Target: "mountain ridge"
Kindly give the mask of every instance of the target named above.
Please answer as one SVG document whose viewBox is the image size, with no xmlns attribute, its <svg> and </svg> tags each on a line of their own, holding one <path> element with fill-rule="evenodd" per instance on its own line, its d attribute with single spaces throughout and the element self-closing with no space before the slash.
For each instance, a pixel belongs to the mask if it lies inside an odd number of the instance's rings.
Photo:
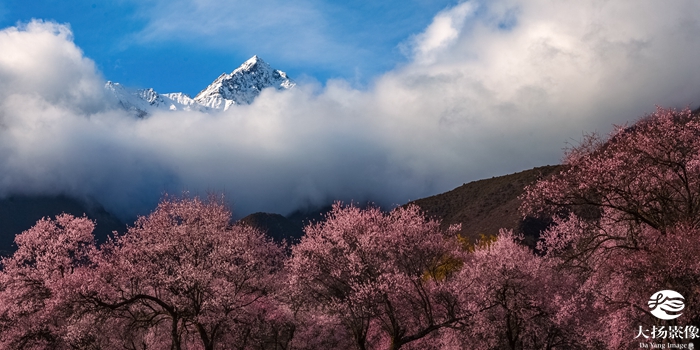
<svg viewBox="0 0 700 350">
<path fill-rule="evenodd" d="M 288 78 L 285 72 L 273 68 L 266 62 L 255 55 L 229 74 L 223 73 L 208 86 L 193 98 L 197 103 L 215 108 L 219 108 L 223 101 L 225 105 L 224 110 L 229 108 L 233 104 L 250 104 L 260 93 L 264 88 L 273 87 L 279 90 L 289 89 L 295 86 L 294 82 Z"/>
<path fill-rule="evenodd" d="M 472 242 L 484 236 L 497 235 L 501 228 L 510 229 L 517 233 L 523 234 L 527 245 L 534 247 L 539 235 L 550 223 L 537 218 L 523 218 L 518 210 L 521 202 L 520 197 L 526 186 L 561 171 L 562 165 L 538 167 L 516 173 L 469 182 L 452 190 L 406 203 L 404 206 L 412 204 L 418 205 L 426 216 L 440 220 L 444 228 L 456 223 L 462 225 L 460 234 Z M 51 217 L 62 212 L 80 216 L 85 212 L 89 218 L 97 220 L 98 239 L 104 239 L 113 229 L 122 232 L 127 226 L 120 222 L 96 203 L 88 205 L 78 200 L 63 196 L 56 198 L 41 196 L 32 198 L 24 196 L 0 200 L 0 255 L 11 253 L 13 236 L 28 229 L 41 217 Z M 277 241 L 298 242 L 303 235 L 303 228 L 310 223 L 322 221 L 326 213 L 332 210 L 330 206 L 315 208 L 300 209 L 286 216 L 278 214 L 258 212 L 242 218 L 237 222 L 258 228 Z"/>
<path fill-rule="evenodd" d="M 496 236 L 502 228 L 524 236 L 524 244 L 534 248 L 541 232 L 552 223 L 536 217 L 522 217 L 519 208 L 522 201 L 520 197 L 527 186 L 561 171 L 562 165 L 547 165 L 514 173 L 466 183 L 449 191 L 409 202 L 402 206 L 417 205 L 427 217 L 439 220 L 443 229 L 455 224 L 461 224 L 460 235 L 471 242 L 490 236 Z M 303 228 L 310 223 L 321 221 L 330 210 L 332 206 L 324 206 L 314 210 L 297 211 L 286 216 L 261 212 L 251 214 L 239 220 L 240 223 L 252 226 L 264 231 L 273 238 L 280 241 L 297 242 L 303 235 Z"/>
<path fill-rule="evenodd" d="M 255 54 L 230 73 L 222 73 L 215 80 L 202 90 L 193 98 L 183 92 L 159 93 L 152 88 L 144 89 L 130 89 L 116 82 L 108 81 L 104 87 L 107 94 L 112 97 L 117 105 L 140 118 L 144 117 L 156 111 L 225 111 L 235 105 L 251 104 L 254 100 L 264 89 L 271 88 L 278 90 L 287 90 L 293 88 L 296 84 L 285 72 L 275 69 Z"/>
<path fill-rule="evenodd" d="M 16 195 L 0 199 L 0 257 L 9 255 L 15 250 L 14 239 L 16 235 L 32 227 L 39 220 L 43 218 L 54 219 L 57 214 L 66 213 L 80 217 L 84 215 L 96 222 L 94 234 L 98 242 L 103 242 L 115 231 L 122 233 L 126 231 L 127 225 L 105 210 L 98 202 L 79 199 L 65 195 L 52 196 L 48 195 Z"/>
</svg>

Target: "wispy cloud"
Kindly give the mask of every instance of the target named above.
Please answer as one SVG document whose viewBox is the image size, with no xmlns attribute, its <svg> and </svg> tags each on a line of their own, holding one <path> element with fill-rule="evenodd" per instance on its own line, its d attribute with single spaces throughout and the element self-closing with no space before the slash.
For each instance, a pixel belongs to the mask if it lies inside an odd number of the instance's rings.
<svg viewBox="0 0 700 350">
<path fill-rule="evenodd" d="M 333 59 L 351 53 L 352 48 L 337 41 L 330 34 L 331 23 L 313 0 L 288 1 L 278 0 L 241 1 L 188 0 L 158 0 L 149 2 L 139 2 L 140 12 L 147 21 L 146 27 L 132 38 L 147 43 L 158 41 L 178 41 L 196 45 L 220 48 L 225 51 L 227 47 L 267 56 L 272 56 L 293 62 L 313 59 L 320 64 L 334 64 Z"/>
<path fill-rule="evenodd" d="M 631 121 L 654 108 L 653 104 L 681 107 L 700 103 L 700 72 L 696 68 L 700 25 L 694 15 L 700 8 L 696 1 L 661 3 L 655 1 L 619 2 L 580 2 L 532 1 L 489 1 L 461 4 L 437 14 L 424 32 L 406 40 L 412 61 L 377 78 L 368 89 L 358 90 L 344 80 L 331 80 L 323 87 L 304 85 L 288 92 L 265 91 L 251 106 L 241 106 L 220 114 L 186 113 L 157 113 L 141 121 L 107 106 L 100 95 L 102 80 L 93 63 L 72 43 L 67 27 L 49 23 L 33 23 L 25 27 L 0 31 L 0 78 L 0 193 L 25 192 L 69 192 L 95 197 L 123 216 L 150 209 L 163 191 L 177 192 L 182 189 L 227 191 L 240 215 L 258 210 L 286 212 L 306 203 L 319 203 L 332 199 L 372 199 L 390 205 L 448 190 L 464 182 L 558 162 L 565 141 L 578 138 L 583 131 L 609 131 L 611 124 Z"/>
<path fill-rule="evenodd" d="M 477 6 L 471 2 L 465 2 L 447 10 L 445 10 L 436 15 L 432 23 L 427 27 L 425 31 L 413 37 L 411 44 L 413 51 L 412 53 L 416 62 L 425 64 L 426 63 L 433 62 L 442 51 L 453 45 L 455 40 L 457 40 L 465 24 L 467 17 L 474 14 Z"/>
<path fill-rule="evenodd" d="M 144 28 L 125 39 L 128 44 L 138 43 L 148 45 L 169 43 L 248 56 L 255 54 L 282 62 L 298 71 L 311 70 L 316 74 L 368 82 L 370 78 L 389 70 L 406 59 L 397 48 L 398 44 L 408 36 L 422 30 L 431 18 L 431 13 L 442 9 L 454 0 L 438 0 L 427 2 L 420 0 L 407 0 L 335 2 L 318 0 L 284 1 L 280 0 L 242 1 L 186 0 L 155 0 L 147 2 L 139 1 L 134 3 L 142 20 L 146 23 Z"/>
</svg>

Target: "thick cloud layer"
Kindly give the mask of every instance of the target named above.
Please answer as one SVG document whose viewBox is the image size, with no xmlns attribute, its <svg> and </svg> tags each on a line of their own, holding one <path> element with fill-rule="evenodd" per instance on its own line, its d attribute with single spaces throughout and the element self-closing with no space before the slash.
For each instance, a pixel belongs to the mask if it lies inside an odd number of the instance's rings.
<svg viewBox="0 0 700 350">
<path fill-rule="evenodd" d="M 411 63 L 378 77 L 369 89 L 360 91 L 341 81 L 330 81 L 323 87 L 306 85 L 287 92 L 265 91 L 252 105 L 233 108 L 224 113 L 206 114 L 195 112 L 158 113 L 141 120 L 115 108 L 102 94 L 103 79 L 92 64 L 72 42 L 70 29 L 60 24 L 37 22 L 0 31 L 0 157 L 0 196 L 15 193 L 66 193 L 94 198 L 124 218 L 151 210 L 164 191 L 224 191 L 232 201 L 238 216 L 257 211 L 287 212 L 303 205 L 319 204 L 334 199 L 374 200 L 384 205 L 397 204 L 450 189 L 468 181 L 559 162 L 565 142 L 578 139 L 584 131 L 608 132 L 612 124 L 633 121 L 655 106 L 696 107 L 700 97 L 700 74 L 695 61 L 700 51 L 700 24 L 694 17 L 700 6 L 695 1 L 663 3 L 653 1 L 621 2 L 490 1 L 461 3 L 436 15 L 431 26 L 406 41 L 403 47 L 411 56 Z"/>
</svg>

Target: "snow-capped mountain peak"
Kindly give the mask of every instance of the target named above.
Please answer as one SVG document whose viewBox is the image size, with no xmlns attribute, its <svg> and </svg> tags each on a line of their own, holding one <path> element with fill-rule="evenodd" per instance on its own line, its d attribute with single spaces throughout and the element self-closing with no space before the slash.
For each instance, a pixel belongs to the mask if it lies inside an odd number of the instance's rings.
<svg viewBox="0 0 700 350">
<path fill-rule="evenodd" d="M 263 89 L 273 87 L 278 90 L 283 90 L 291 88 L 296 84 L 288 78 L 285 72 L 273 69 L 270 65 L 257 56 L 253 56 L 229 74 L 223 73 L 211 84 L 195 96 L 194 100 L 198 103 L 205 106 L 218 109 L 220 108 L 227 109 L 230 105 L 237 104 L 250 104 L 260 93 Z"/>
<path fill-rule="evenodd" d="M 255 55 L 243 63 L 240 67 L 233 71 L 235 72 L 239 70 L 243 70 L 247 71 L 253 69 L 251 68 L 257 64 L 260 64 L 264 66 L 269 69 L 271 69 L 271 67 L 265 62 L 256 55 Z"/>
<path fill-rule="evenodd" d="M 140 117 L 145 117 L 152 109 L 167 110 L 225 110 L 234 105 L 243 104 L 250 104 L 265 88 L 274 88 L 278 90 L 286 90 L 294 87 L 295 83 L 289 78 L 285 72 L 275 69 L 256 55 L 247 60 L 240 66 L 230 73 L 223 73 L 208 86 L 193 98 L 183 93 L 174 93 L 160 94 L 152 89 L 142 89 L 134 90 L 126 88 L 118 83 L 107 82 L 105 89 L 116 98 L 121 107 L 134 112 Z"/>
</svg>

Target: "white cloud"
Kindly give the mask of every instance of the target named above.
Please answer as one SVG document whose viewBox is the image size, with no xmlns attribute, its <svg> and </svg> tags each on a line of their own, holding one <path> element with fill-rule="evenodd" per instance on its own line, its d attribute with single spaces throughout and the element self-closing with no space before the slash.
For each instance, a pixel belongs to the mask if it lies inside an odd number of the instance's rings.
<svg viewBox="0 0 700 350">
<path fill-rule="evenodd" d="M 445 10 L 436 15 L 433 21 L 425 31 L 415 36 L 413 40 L 413 54 L 417 62 L 426 63 L 434 61 L 441 51 L 451 45 L 459 36 L 467 16 L 473 15 L 476 6 L 470 2 L 464 2 L 448 10 Z"/>
<path fill-rule="evenodd" d="M 226 191 L 240 215 L 258 210 L 284 212 L 306 203 L 318 203 L 335 198 L 362 200 L 371 198 L 388 205 L 448 190 L 468 181 L 558 162 L 564 142 L 591 130 L 608 131 L 613 123 L 625 123 L 653 110 L 653 104 L 678 107 L 697 106 L 700 96 L 700 73 L 695 66 L 700 49 L 695 38 L 700 37 L 700 26 L 694 16 L 699 10 L 697 2 L 560 2 L 531 0 L 461 4 L 438 14 L 424 33 L 408 39 L 415 51 L 411 64 L 379 76 L 368 90 L 356 90 L 345 81 L 329 81 L 324 88 L 303 86 L 289 92 L 264 91 L 254 104 L 211 115 L 199 113 L 158 113 L 142 121 L 103 106 L 98 93 L 102 81 L 92 62 L 72 43 L 67 27 L 35 21 L 24 28 L 9 28 L 0 32 L 0 69 L 0 192 L 66 192 L 92 196 L 124 215 L 151 209 L 163 191 L 177 192 L 182 189 Z"/>
<path fill-rule="evenodd" d="M 68 26 L 38 21 L 33 21 L 20 27 L 11 27 L 0 32 L 0 47 L 4 47 L 0 55 L 0 88 L 3 97 L 15 95 L 31 95 L 53 104 L 61 103 L 85 110 L 98 107 L 102 101 L 101 91 L 94 88 L 100 84 L 101 80 L 92 61 L 84 57 L 82 51 L 72 43 L 72 34 Z"/>
</svg>

